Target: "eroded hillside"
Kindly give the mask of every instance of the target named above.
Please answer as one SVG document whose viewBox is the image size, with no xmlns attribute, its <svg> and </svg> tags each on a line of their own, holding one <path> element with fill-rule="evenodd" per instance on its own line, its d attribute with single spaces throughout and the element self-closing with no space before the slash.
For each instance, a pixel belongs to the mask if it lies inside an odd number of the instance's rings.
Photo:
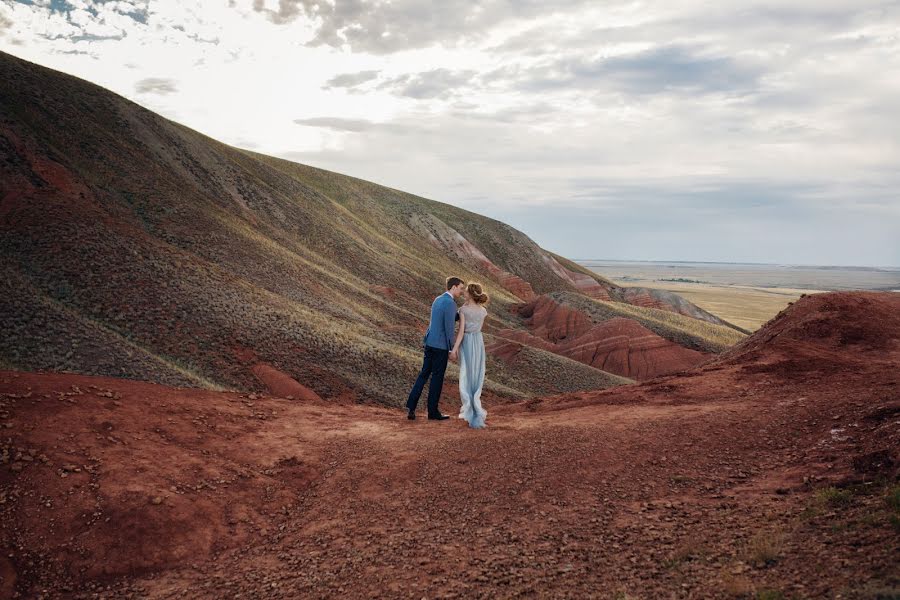
<svg viewBox="0 0 900 600">
<path fill-rule="evenodd" d="M 498 349 L 509 337 L 494 338 L 495 331 L 529 331 L 517 308 L 541 295 L 558 292 L 642 310 L 648 306 L 727 330 L 717 319 L 676 297 L 625 290 L 562 257 L 547 252 L 522 233 L 498 221 L 447 205 L 353 178 L 227 146 L 84 81 L 0 53 L 0 219 L 3 292 L 0 296 L 0 360 L 7 368 L 62 371 L 148 380 L 166 384 L 262 391 L 272 382 L 288 380 L 325 398 L 400 404 L 420 364 L 419 347 L 430 304 L 448 274 L 484 282 L 494 299 L 486 329 L 489 347 Z M 489 356 L 486 395 L 497 400 L 605 387 L 626 381 L 597 367 L 602 363 L 570 352 L 531 346 L 512 361 L 508 350 Z M 678 350 L 681 368 L 706 358 Z"/>
</svg>

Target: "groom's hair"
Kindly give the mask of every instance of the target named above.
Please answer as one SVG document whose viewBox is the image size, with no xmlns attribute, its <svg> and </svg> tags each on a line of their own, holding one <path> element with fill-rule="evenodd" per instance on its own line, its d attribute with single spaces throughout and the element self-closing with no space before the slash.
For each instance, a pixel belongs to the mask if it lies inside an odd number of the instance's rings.
<svg viewBox="0 0 900 600">
<path fill-rule="evenodd" d="M 446 283 L 446 289 L 449 290 L 454 287 L 460 284 L 464 284 L 464 281 L 457 277 L 453 276 L 447 278 Z"/>
</svg>

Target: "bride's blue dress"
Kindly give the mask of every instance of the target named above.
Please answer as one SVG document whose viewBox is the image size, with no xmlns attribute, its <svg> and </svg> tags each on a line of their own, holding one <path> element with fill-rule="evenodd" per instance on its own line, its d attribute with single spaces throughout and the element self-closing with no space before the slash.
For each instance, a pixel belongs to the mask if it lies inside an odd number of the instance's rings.
<svg viewBox="0 0 900 600">
<path fill-rule="evenodd" d="M 459 309 L 465 318 L 465 332 L 459 350 L 459 366 L 460 370 L 459 383 L 461 403 L 459 418 L 466 420 L 471 427 L 476 428 L 485 427 L 485 420 L 487 413 L 481 405 L 481 396 L 485 373 L 485 349 L 481 328 L 487 312 L 483 306 L 475 305 L 465 305 Z"/>
</svg>

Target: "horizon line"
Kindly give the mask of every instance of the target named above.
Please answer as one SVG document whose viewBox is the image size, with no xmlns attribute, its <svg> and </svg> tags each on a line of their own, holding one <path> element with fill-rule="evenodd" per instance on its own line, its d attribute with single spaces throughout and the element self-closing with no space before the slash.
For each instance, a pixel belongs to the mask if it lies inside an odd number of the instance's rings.
<svg viewBox="0 0 900 600">
<path fill-rule="evenodd" d="M 892 271 L 900 271 L 900 265 L 895 266 L 891 265 L 847 265 L 825 264 L 813 264 L 778 262 L 729 261 L 704 260 L 667 260 L 645 259 L 615 259 L 593 258 L 571 258 L 575 263 L 596 262 L 620 262 L 670 264 L 707 264 L 740 265 L 776 266 L 799 267 L 827 268 L 868 269 L 878 269 Z"/>
</svg>

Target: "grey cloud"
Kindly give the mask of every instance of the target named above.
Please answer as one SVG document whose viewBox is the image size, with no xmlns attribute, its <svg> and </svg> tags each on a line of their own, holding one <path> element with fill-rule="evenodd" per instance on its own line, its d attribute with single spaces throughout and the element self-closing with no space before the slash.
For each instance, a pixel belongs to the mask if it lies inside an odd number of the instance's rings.
<svg viewBox="0 0 900 600">
<path fill-rule="evenodd" d="M 7 29 L 10 29 L 14 23 L 9 19 L 4 14 L 0 13 L 0 36 L 5 35 Z"/>
<path fill-rule="evenodd" d="M 731 57 L 715 56 L 704 56 L 679 47 L 665 47 L 633 55 L 616 57 L 593 63 L 572 65 L 571 73 L 577 78 L 612 77 L 623 87 L 633 92 L 646 93 L 670 89 L 693 90 L 710 92 L 727 91 L 744 91 L 753 88 L 762 72 L 759 68 L 738 61 Z"/>
<path fill-rule="evenodd" d="M 372 128 L 374 124 L 370 121 L 359 119 L 350 119 L 334 117 L 317 117 L 319 118 L 296 119 L 293 122 L 299 125 L 326 128 L 338 131 L 357 132 L 365 131 Z"/>
<path fill-rule="evenodd" d="M 637 53 L 606 58 L 586 59 L 580 55 L 566 56 L 531 67 L 507 67 L 485 75 L 484 80 L 496 84 L 506 81 L 508 86 L 527 91 L 540 91 L 562 89 L 594 89 L 619 90 L 634 94 L 646 94 L 670 91 L 701 92 L 742 92 L 754 89 L 763 72 L 760 67 L 725 56 L 707 56 L 699 49 L 676 46 L 668 46 Z"/>
<path fill-rule="evenodd" d="M 511 123 L 534 122 L 535 118 L 555 116 L 559 112 L 559 108 L 548 102 L 538 102 L 526 105 L 516 106 L 489 112 L 478 112 L 479 105 L 463 102 L 457 102 L 452 105 L 452 110 L 449 114 L 453 117 L 473 121 L 482 121 L 496 123 Z"/>
<path fill-rule="evenodd" d="M 177 92 L 177 81 L 167 78 L 155 78 L 151 77 L 140 80 L 135 85 L 135 89 L 137 93 L 147 93 L 151 94 L 164 95 Z"/>
<path fill-rule="evenodd" d="M 419 0 L 334 0 L 333 4 L 320 0 L 280 0 L 277 10 L 265 9 L 262 0 L 254 0 L 254 9 L 265 13 L 275 23 L 284 24 L 303 16 L 317 21 L 318 28 L 310 45 L 340 47 L 348 46 L 351 50 L 383 54 L 440 44 L 453 45 L 462 41 L 482 38 L 490 28 L 509 20 L 527 18 L 554 12 L 563 8 L 576 9 L 587 0 L 484 0 L 477 2 L 470 0 L 443 0 L 439 2 L 423 2 Z"/>
<path fill-rule="evenodd" d="M 423 72 L 404 74 L 383 81 L 375 88 L 398 96 L 424 100 L 463 96 L 467 91 L 484 90 L 503 92 L 511 90 L 538 93 L 573 90 L 619 91 L 637 95 L 667 92 L 692 93 L 708 93 L 723 92 L 733 94 L 759 92 L 759 81 L 765 72 L 760 66 L 726 56 L 708 55 L 703 47 L 665 46 L 642 52 L 606 58 L 585 58 L 580 54 L 564 55 L 533 65 L 513 64 L 480 74 L 472 70 L 453 70 L 441 68 Z M 349 74 L 345 86 L 352 89 L 354 74 Z M 532 109 L 540 104 L 550 109 L 538 112 L 552 112 L 548 103 L 535 102 Z"/>
<path fill-rule="evenodd" d="M 406 74 L 385 81 L 378 86 L 378 90 L 386 90 L 393 94 L 418 99 L 445 98 L 451 96 L 459 89 L 473 82 L 476 75 L 475 71 L 468 70 L 456 71 L 440 68 L 434 70 L 413 74 Z"/>
<path fill-rule="evenodd" d="M 378 78 L 379 71 L 375 70 L 368 70 L 354 73 L 347 73 L 338 75 L 326 81 L 326 88 L 353 88 Z"/>
</svg>

